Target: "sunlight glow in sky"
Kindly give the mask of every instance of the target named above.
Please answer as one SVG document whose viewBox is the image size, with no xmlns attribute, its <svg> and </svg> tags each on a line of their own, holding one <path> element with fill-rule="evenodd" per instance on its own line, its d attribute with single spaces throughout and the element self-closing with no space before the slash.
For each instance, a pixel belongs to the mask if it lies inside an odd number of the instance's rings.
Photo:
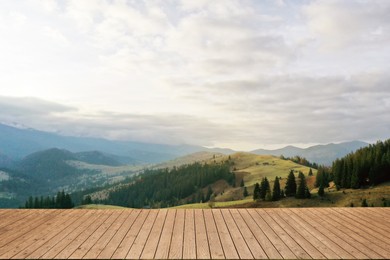
<svg viewBox="0 0 390 260">
<path fill-rule="evenodd" d="M 307 144 L 337 142 L 353 140 L 373 141 L 389 138 L 390 128 L 390 1 L 373 0 L 275 1 L 223 0 L 153 0 L 141 1 L 107 0 L 86 1 L 72 0 L 19 0 L 21 1 L 0 1 L 0 122 L 24 125 L 41 130 L 58 132 L 63 134 L 162 143 L 228 147 L 239 150 L 282 146 L 286 144 Z"/>
</svg>

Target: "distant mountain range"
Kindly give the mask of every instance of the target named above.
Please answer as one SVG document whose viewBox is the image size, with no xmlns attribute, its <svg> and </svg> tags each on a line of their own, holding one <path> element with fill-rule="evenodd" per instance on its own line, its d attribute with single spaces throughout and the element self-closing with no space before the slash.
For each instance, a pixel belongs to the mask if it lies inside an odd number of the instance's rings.
<svg viewBox="0 0 390 260">
<path fill-rule="evenodd" d="M 177 157 L 201 151 L 219 152 L 227 154 L 235 152 L 233 150 L 216 148 L 211 149 L 199 146 L 187 145 L 174 145 L 156 144 L 126 141 L 115 141 L 98 138 L 90 138 L 66 136 L 30 129 L 23 129 L 2 124 L 0 124 L 0 161 L 19 160 L 32 153 L 52 148 L 65 149 L 72 152 L 101 151 L 106 154 L 111 154 L 118 161 L 125 164 L 144 163 L 157 163 L 173 159 Z"/>
<path fill-rule="evenodd" d="M 79 153 L 77 160 L 85 161 L 94 165 L 95 160 L 102 162 L 99 157 L 104 155 L 106 162 L 102 163 L 114 166 L 116 164 L 142 164 L 159 163 L 174 159 L 183 156 L 202 151 L 229 154 L 236 152 L 232 149 L 214 148 L 208 148 L 200 146 L 188 145 L 172 145 L 147 143 L 127 141 L 116 141 L 99 138 L 90 138 L 66 136 L 32 129 L 21 128 L 0 124 L 0 166 L 8 167 L 14 161 L 20 160 L 26 156 L 32 153 L 53 148 L 65 149 L 73 153 Z M 318 164 L 330 165 L 334 160 L 369 144 L 368 143 L 357 141 L 336 144 L 318 145 L 306 148 L 300 148 L 292 146 L 288 146 L 280 149 L 272 150 L 258 149 L 251 152 L 261 155 L 267 154 L 272 155 L 290 157 L 298 155 Z"/>
<path fill-rule="evenodd" d="M 337 158 L 343 157 L 349 153 L 356 151 L 358 149 L 369 145 L 370 144 L 360 141 L 350 141 L 352 142 L 347 142 L 336 144 L 333 143 L 324 145 L 317 145 L 306 148 L 301 148 L 293 146 L 287 146 L 283 148 L 279 149 L 272 150 L 258 149 L 250 152 L 260 155 L 273 155 L 278 156 L 282 155 L 286 157 L 292 157 L 298 155 L 305 158 L 311 162 L 323 165 L 331 165 L 333 161 Z"/>
</svg>

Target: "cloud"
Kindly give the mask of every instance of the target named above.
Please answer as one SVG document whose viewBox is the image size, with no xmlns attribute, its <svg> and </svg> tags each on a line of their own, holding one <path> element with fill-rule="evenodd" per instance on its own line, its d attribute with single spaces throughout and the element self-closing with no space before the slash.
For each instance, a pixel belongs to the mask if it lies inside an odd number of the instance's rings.
<svg viewBox="0 0 390 260">
<path fill-rule="evenodd" d="M 20 97 L 0 99 L 4 112 L 0 120 L 16 120 L 35 128 L 70 134 L 148 141 L 227 146 L 249 149 L 268 144 L 335 142 L 356 139 L 368 140 L 386 138 L 389 128 L 389 63 L 390 56 L 389 31 L 389 5 L 387 1 L 240 1 L 236 0 L 212 1 L 197 0 L 193 1 L 134 1 L 112 0 L 83 1 L 28 0 L 0 2 L 0 47 L 1 69 L 0 88 L 2 95 Z M 39 98 L 32 101 L 24 96 Z"/>
<path fill-rule="evenodd" d="M 308 20 L 308 25 L 311 30 L 318 38 L 321 44 L 330 48 L 340 48 L 358 46 L 365 44 L 375 45 L 381 42 L 385 42 L 389 43 L 390 38 L 388 34 L 390 27 L 390 20 L 389 16 L 390 8 L 390 2 L 377 0 L 371 1 L 354 1 L 350 0 L 342 1 L 330 0 L 325 1 L 313 1 L 304 8 L 304 12 Z"/>
</svg>

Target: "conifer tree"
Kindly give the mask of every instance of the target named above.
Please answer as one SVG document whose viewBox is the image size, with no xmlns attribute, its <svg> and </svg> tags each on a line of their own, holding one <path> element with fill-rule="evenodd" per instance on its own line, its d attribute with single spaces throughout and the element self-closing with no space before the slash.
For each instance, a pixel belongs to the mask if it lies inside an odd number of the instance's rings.
<svg viewBox="0 0 390 260">
<path fill-rule="evenodd" d="M 254 189 L 253 196 L 253 200 L 259 200 L 260 198 L 260 187 L 259 183 L 256 183 Z"/>
<path fill-rule="evenodd" d="M 247 187 L 244 187 L 244 189 L 243 194 L 244 198 L 248 196 L 249 196 L 249 194 L 247 190 Z"/>
<path fill-rule="evenodd" d="M 264 177 L 261 182 L 260 187 L 261 187 L 260 190 L 260 199 L 261 197 L 264 201 L 265 200 L 266 194 L 268 189 L 269 190 L 270 190 L 270 186 L 267 178 L 265 177 Z"/>
<path fill-rule="evenodd" d="M 272 196 L 270 188 L 268 188 L 266 192 L 265 200 L 268 201 L 272 201 Z"/>
<path fill-rule="evenodd" d="M 311 198 L 311 194 L 309 189 L 306 184 L 305 191 L 305 197 L 306 199 L 310 199 Z"/>
<path fill-rule="evenodd" d="M 313 174 L 311 167 L 308 174 L 308 176 L 312 176 Z"/>
<path fill-rule="evenodd" d="M 298 179 L 299 177 L 299 184 L 297 189 L 296 198 L 300 198 L 301 199 L 305 198 L 305 196 L 306 182 L 305 177 L 302 172 L 299 172 Z"/>
<path fill-rule="evenodd" d="M 325 193 L 324 188 L 325 187 L 321 184 L 318 191 L 318 195 L 321 197 L 323 197 Z"/>
<path fill-rule="evenodd" d="M 368 204 L 365 198 L 362 200 L 361 207 L 368 207 Z"/>
<path fill-rule="evenodd" d="M 291 196 L 295 196 L 296 194 L 296 188 L 297 190 L 295 178 L 293 170 L 291 170 L 287 178 L 287 180 L 285 188 L 285 194 L 287 197 Z"/>
<path fill-rule="evenodd" d="M 281 191 L 280 187 L 279 178 L 276 176 L 274 183 L 272 195 L 272 200 L 275 201 L 279 200 L 281 197 Z"/>
<path fill-rule="evenodd" d="M 241 181 L 240 186 L 243 187 L 245 186 L 244 181 L 242 178 Z"/>
</svg>

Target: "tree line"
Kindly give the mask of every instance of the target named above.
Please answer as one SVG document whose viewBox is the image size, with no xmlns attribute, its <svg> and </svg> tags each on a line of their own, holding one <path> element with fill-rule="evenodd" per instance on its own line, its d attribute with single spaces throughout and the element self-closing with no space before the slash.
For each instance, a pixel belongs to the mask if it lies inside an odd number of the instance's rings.
<svg viewBox="0 0 390 260">
<path fill-rule="evenodd" d="M 281 189 L 280 184 L 280 178 L 276 175 L 272 191 L 271 190 L 270 184 L 266 176 L 263 178 L 260 184 L 258 183 L 255 184 L 253 195 L 253 199 L 256 200 L 275 201 L 279 200 L 285 197 L 295 197 L 300 199 L 304 199 L 311 198 L 311 194 L 308 188 L 304 174 L 300 171 L 298 175 L 298 185 L 293 170 L 291 170 L 287 178 L 286 184 L 284 189 Z"/>
<path fill-rule="evenodd" d="M 230 170 L 230 165 L 228 161 L 220 164 L 206 164 L 196 163 L 179 167 L 175 167 L 170 170 L 166 169 L 145 170 L 144 174 L 135 178 L 129 185 L 121 187 L 109 193 L 108 199 L 101 201 L 103 203 L 135 208 L 150 207 L 167 207 L 187 203 L 204 202 L 208 201 L 213 193 L 210 185 L 219 180 L 226 180 L 229 184 L 233 186 L 235 182 L 235 175 Z"/>
<path fill-rule="evenodd" d="M 333 180 L 337 188 L 352 188 L 357 189 L 369 185 L 376 185 L 390 180 L 390 139 L 383 142 L 379 141 L 375 144 L 359 149 L 353 153 L 351 153 L 344 157 L 334 161 L 332 167 Z"/>
<path fill-rule="evenodd" d="M 280 159 L 285 160 L 289 160 L 301 165 L 316 169 L 318 169 L 319 165 L 317 163 L 313 163 L 309 161 L 305 158 L 297 155 L 292 157 L 286 157 L 282 155 L 281 154 Z"/>
<path fill-rule="evenodd" d="M 28 200 L 25 203 L 25 208 L 30 209 L 34 208 L 35 209 L 51 209 L 55 208 L 60 209 L 66 209 L 73 208 L 74 204 L 70 195 L 70 194 L 66 193 L 63 191 L 57 193 L 57 195 L 52 197 L 48 196 L 44 198 L 43 196 L 39 197 L 34 197 L 30 196 Z"/>
</svg>

